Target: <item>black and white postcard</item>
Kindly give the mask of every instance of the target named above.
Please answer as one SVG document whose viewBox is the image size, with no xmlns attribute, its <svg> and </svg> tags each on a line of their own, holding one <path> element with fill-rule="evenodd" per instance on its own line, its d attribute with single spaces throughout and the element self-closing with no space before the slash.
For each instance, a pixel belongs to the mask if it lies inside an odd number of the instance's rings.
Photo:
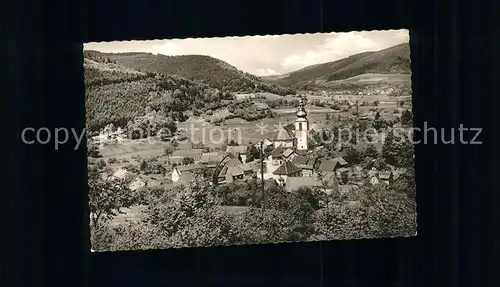
<svg viewBox="0 0 500 287">
<path fill-rule="evenodd" d="M 86 126 L 91 242 L 93 251 L 113 251 L 218 246 L 413 236 L 417 233 L 410 50 L 408 29 L 335 33 L 180 39 L 86 43 L 84 49 L 86 100 Z"/>
</svg>

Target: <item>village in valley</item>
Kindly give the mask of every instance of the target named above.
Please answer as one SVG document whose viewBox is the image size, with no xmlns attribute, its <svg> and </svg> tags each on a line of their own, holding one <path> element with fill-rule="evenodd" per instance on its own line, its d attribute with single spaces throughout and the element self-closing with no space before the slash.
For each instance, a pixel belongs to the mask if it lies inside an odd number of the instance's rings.
<svg viewBox="0 0 500 287">
<path fill-rule="evenodd" d="M 95 127 L 87 131 L 87 139 L 92 243 L 94 251 L 245 244 L 336 239 L 353 239 L 392 236 L 410 236 L 416 234 L 416 213 L 413 146 L 409 139 L 412 124 L 410 75 L 399 70 L 394 73 L 375 73 L 371 71 L 340 80 L 326 78 L 303 81 L 293 86 L 284 85 L 281 79 L 265 77 L 240 91 L 220 90 L 204 84 L 185 82 L 176 89 L 177 78 L 171 80 L 165 93 L 162 82 L 156 83 L 146 102 L 136 105 L 133 117 L 102 119 L 97 117 L 98 106 L 87 107 L 95 116 Z M 89 94 L 100 95 L 110 85 L 123 90 L 122 82 L 164 80 L 162 74 L 132 70 L 130 58 L 125 62 L 120 54 L 101 55 L 97 52 L 87 55 L 86 64 Z M 193 102 L 185 104 L 176 99 L 194 95 L 189 89 L 194 86 L 198 90 L 209 91 L 214 96 L 199 104 Z M 165 96 L 174 97 L 163 105 L 154 105 Z M 402 131 L 404 140 L 396 140 L 395 129 Z M 133 66 L 142 60 L 133 58 Z M 118 104 L 115 109 L 129 108 Z M 110 115 L 106 110 L 101 115 Z"/>
</svg>

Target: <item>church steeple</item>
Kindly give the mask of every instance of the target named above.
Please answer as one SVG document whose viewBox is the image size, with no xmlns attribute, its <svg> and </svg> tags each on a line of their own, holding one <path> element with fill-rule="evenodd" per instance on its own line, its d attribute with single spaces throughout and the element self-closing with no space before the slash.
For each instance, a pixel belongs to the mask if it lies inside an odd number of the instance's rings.
<svg viewBox="0 0 500 287">
<path fill-rule="evenodd" d="M 307 117 L 307 113 L 304 107 L 305 105 L 304 101 L 301 96 L 299 100 L 299 106 L 296 113 L 297 117 L 295 121 L 295 130 L 296 146 L 297 150 L 308 150 L 308 138 L 309 123 Z"/>
<path fill-rule="evenodd" d="M 305 118 L 307 117 L 307 113 L 304 108 L 305 104 L 302 98 L 300 98 L 299 101 L 299 106 L 296 114 L 298 118 Z"/>
</svg>

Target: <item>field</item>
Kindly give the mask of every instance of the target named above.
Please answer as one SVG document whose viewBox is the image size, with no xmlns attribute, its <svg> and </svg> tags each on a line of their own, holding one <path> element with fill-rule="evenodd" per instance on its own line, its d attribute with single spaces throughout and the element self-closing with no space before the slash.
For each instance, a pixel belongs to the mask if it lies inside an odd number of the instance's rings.
<svg viewBox="0 0 500 287">
<path fill-rule="evenodd" d="M 237 118 L 226 120 L 218 126 L 208 123 L 201 119 L 191 119 L 185 122 L 178 123 L 178 129 L 184 131 L 188 139 L 185 141 L 179 141 L 179 148 L 190 148 L 191 142 L 196 143 L 202 143 L 208 147 L 214 147 L 220 145 L 226 140 L 234 140 L 242 144 L 255 143 L 265 138 L 272 139 L 277 133 L 279 124 L 284 126 L 294 122 L 296 109 L 294 108 L 282 108 L 274 110 L 278 115 L 277 117 L 254 121 L 247 121 L 241 118 Z M 129 158 L 134 156 L 149 157 L 159 156 L 163 155 L 164 149 L 168 144 L 157 140 L 149 139 L 144 139 L 140 140 L 123 140 L 117 143 L 106 144 L 101 150 L 101 154 L 105 158 L 115 157 L 120 158 Z M 325 122 L 327 113 L 333 116 L 341 115 L 343 117 L 352 116 L 353 109 L 346 111 L 336 111 L 328 108 L 312 107 L 308 107 L 308 118 L 313 129 L 322 129 Z M 387 100 L 385 102 L 381 102 L 377 108 L 382 109 L 383 115 L 390 114 L 396 107 L 396 102 L 386 96 L 381 96 L 376 98 Z M 362 113 L 368 112 L 373 106 L 359 106 L 359 112 Z M 311 99 L 323 97 L 310 95 Z M 261 130 L 259 126 L 265 127 Z"/>
</svg>

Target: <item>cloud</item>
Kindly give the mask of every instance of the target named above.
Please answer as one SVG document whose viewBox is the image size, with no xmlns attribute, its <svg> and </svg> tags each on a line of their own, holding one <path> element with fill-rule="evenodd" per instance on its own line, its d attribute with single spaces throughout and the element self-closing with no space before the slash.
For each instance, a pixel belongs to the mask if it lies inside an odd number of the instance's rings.
<svg viewBox="0 0 500 287">
<path fill-rule="evenodd" d="M 278 75 L 278 74 L 275 70 L 268 68 L 264 68 L 266 69 L 258 69 L 255 71 L 255 75 L 258 76 L 265 76 Z"/>
<path fill-rule="evenodd" d="M 157 54 L 161 54 L 169 56 L 179 55 L 183 54 L 176 44 L 170 41 L 157 45 L 153 45 L 150 49 L 148 49 L 150 53 Z"/>
</svg>

